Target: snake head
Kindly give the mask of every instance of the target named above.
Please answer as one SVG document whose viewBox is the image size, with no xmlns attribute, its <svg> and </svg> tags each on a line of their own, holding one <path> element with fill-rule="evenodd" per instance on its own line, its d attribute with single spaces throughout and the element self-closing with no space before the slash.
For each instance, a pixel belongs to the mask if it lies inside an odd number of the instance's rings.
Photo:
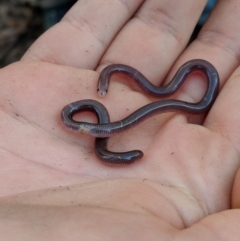
<svg viewBox="0 0 240 241">
<path fill-rule="evenodd" d="M 107 89 L 103 88 L 99 88 L 98 87 L 97 92 L 100 97 L 104 97 L 107 93 Z"/>
</svg>

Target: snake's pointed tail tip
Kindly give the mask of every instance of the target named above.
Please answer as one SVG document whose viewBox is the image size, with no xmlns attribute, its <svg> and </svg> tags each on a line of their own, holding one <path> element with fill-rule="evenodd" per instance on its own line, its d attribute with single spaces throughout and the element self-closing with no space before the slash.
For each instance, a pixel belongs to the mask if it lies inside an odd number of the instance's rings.
<svg viewBox="0 0 240 241">
<path fill-rule="evenodd" d="M 144 156 L 143 152 L 139 150 L 134 150 L 129 152 L 123 153 L 117 153 L 113 153 L 116 154 L 112 157 L 114 158 L 107 159 L 103 158 L 99 158 L 102 159 L 102 163 L 108 166 L 116 167 L 124 167 L 129 165 L 132 164 L 140 159 Z M 123 156 L 121 156 L 121 154 L 123 154 Z"/>
</svg>

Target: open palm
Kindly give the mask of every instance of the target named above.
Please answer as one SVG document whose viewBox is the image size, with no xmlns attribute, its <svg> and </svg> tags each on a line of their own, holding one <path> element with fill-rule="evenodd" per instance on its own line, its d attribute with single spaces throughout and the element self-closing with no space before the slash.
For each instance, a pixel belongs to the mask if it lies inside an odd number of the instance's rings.
<svg viewBox="0 0 240 241">
<path fill-rule="evenodd" d="M 237 240 L 239 230 L 236 223 L 240 221 L 240 211 L 227 209 L 239 207 L 240 199 L 238 178 L 234 179 L 239 166 L 240 132 L 240 114 L 236 110 L 240 103 L 240 97 L 238 93 L 240 71 L 237 67 L 239 63 L 239 27 L 232 24 L 240 17 L 233 6 L 240 6 L 237 0 L 230 3 L 221 0 L 197 39 L 183 52 L 188 40 L 205 2 L 180 1 L 142 1 L 113 1 L 109 3 L 102 1 L 78 1 L 61 22 L 39 38 L 20 61 L 5 68 L 0 71 L 0 99 L 1 107 L 0 130 L 1 194 L 2 198 L 0 212 L 5 215 L 0 225 L 0 229 L 5 231 L 5 236 L 15 238 L 11 221 L 20 228 L 19 234 L 25 240 L 38 230 L 39 223 L 47 225 L 37 240 L 48 240 L 51 236 L 59 240 L 104 240 L 176 240 L 225 240 Z M 197 58 L 206 59 L 214 65 L 219 72 L 222 90 L 208 115 L 193 117 L 177 113 L 163 114 L 151 118 L 140 125 L 110 139 L 109 150 L 124 151 L 139 149 L 144 152 L 144 157 L 139 161 L 131 165 L 119 167 L 106 166 L 97 159 L 93 150 L 94 138 L 73 133 L 63 127 L 60 118 L 61 109 L 71 102 L 83 99 L 95 99 L 102 102 L 108 109 L 112 120 L 119 120 L 153 100 L 138 91 L 130 79 L 119 75 L 113 78 L 107 97 L 100 99 L 95 92 L 100 69 L 111 63 L 123 63 L 137 68 L 156 85 L 164 85 L 185 61 Z M 205 91 L 205 83 L 201 75 L 194 73 L 174 98 L 197 102 Z M 229 21 L 223 25 L 225 8 L 233 11 Z M 80 117 L 90 122 L 96 121 L 94 114 L 86 113 Z M 186 16 L 186 7 L 192 9 Z M 216 16 L 222 16 L 215 22 Z"/>
</svg>

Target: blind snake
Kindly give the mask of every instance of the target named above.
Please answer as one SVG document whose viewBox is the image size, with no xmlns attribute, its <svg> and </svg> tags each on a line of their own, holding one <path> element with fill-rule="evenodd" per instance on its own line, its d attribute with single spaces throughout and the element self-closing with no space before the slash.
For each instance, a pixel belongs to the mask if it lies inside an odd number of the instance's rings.
<svg viewBox="0 0 240 241">
<path fill-rule="evenodd" d="M 64 107 L 61 113 L 61 118 L 64 125 L 74 131 L 91 135 L 97 137 L 95 141 L 95 152 L 99 159 L 100 159 L 107 164 L 115 165 L 116 164 L 130 164 L 143 156 L 142 152 L 137 150 L 120 153 L 112 152 L 107 149 L 107 145 L 108 139 L 111 135 L 119 133 L 132 127 L 150 117 L 159 113 L 176 111 L 191 114 L 201 114 L 207 112 L 211 107 L 217 97 L 219 86 L 219 79 L 218 74 L 214 66 L 205 60 L 199 59 L 187 61 L 182 67 L 181 66 L 169 84 L 159 87 L 152 84 L 148 80 L 148 79 L 135 69 L 127 65 L 117 64 L 110 65 L 103 69 L 100 75 L 98 83 L 98 93 L 101 97 L 107 94 L 111 76 L 115 73 L 123 73 L 129 76 L 149 95 L 157 97 L 166 97 L 171 95 L 179 89 L 189 75 L 194 71 L 200 71 L 205 75 L 207 82 L 207 89 L 202 99 L 197 103 L 193 103 L 172 99 L 159 100 L 146 105 L 140 108 L 125 118 L 119 121 L 110 122 L 109 114 L 105 107 L 100 103 L 94 100 L 83 100 L 72 103 Z M 73 120 L 73 116 L 77 113 L 84 111 L 90 111 L 95 113 L 98 119 L 98 124 L 77 121 Z"/>
</svg>

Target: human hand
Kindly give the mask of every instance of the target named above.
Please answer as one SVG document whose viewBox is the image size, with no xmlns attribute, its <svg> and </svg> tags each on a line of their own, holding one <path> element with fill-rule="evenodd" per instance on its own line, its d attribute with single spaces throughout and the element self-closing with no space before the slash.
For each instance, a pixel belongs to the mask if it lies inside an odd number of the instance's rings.
<svg viewBox="0 0 240 241">
<path fill-rule="evenodd" d="M 34 234 L 38 240 L 48 240 L 52 238 L 59 240 L 116 240 L 120 239 L 131 240 L 159 239 L 180 240 L 237 240 L 239 232 L 237 223 L 240 219 L 239 210 L 228 210 L 240 207 L 239 174 L 234 178 L 239 166 L 239 114 L 237 110 L 240 100 L 238 92 L 239 83 L 239 27 L 238 0 L 220 1 L 197 39 L 184 51 L 186 44 L 206 1 L 101 1 L 78 1 L 62 21 L 47 32 L 30 48 L 21 61 L 0 70 L 1 88 L 0 100 L 1 106 L 1 165 L 2 169 L 1 182 L 1 232 L 11 241 L 16 237 L 20 240 L 26 240 Z M 109 149 L 121 151 L 136 149 L 144 150 L 144 158 L 132 165 L 121 167 L 111 167 L 103 165 L 95 156 L 93 150 L 93 138 L 72 133 L 64 129 L 60 121 L 60 113 L 65 104 L 82 99 L 98 99 L 108 108 L 112 120 L 119 120 L 136 109 L 152 101 L 142 93 L 135 91 L 133 86 L 118 76 L 111 83 L 107 98 L 99 99 L 96 93 L 97 79 L 100 71 L 105 65 L 113 63 L 123 63 L 137 68 L 156 85 L 164 84 L 163 80 L 169 81 L 179 66 L 188 60 L 198 58 L 206 59 L 214 65 L 219 72 L 222 88 L 218 98 L 206 118 L 202 117 L 193 118 L 180 114 L 164 114 L 150 119 L 139 126 L 110 139 Z M 200 75 L 194 74 L 175 98 L 195 102 L 200 99 L 205 90 L 205 83 Z M 94 122 L 94 117 L 87 113 L 81 117 Z M 203 125 L 187 124 L 190 120 Z M 136 11 L 135 17 L 130 19 Z"/>
</svg>

